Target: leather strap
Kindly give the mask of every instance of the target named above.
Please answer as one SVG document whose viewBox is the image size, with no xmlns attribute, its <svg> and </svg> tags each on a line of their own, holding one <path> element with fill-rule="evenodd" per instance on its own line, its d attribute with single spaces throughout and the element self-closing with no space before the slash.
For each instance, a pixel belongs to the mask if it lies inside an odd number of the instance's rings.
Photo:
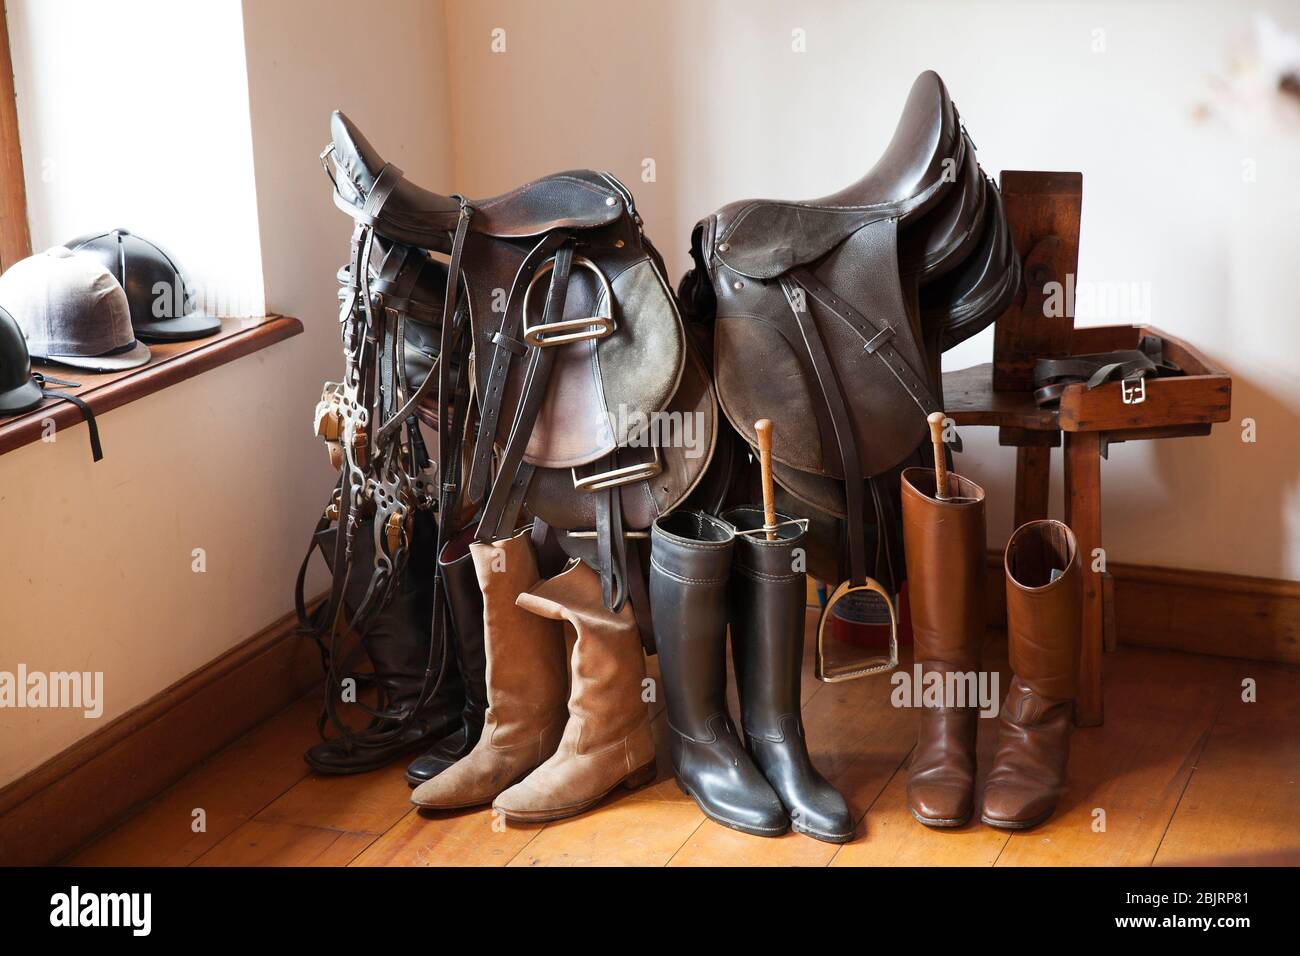
<svg viewBox="0 0 1300 956">
<path fill-rule="evenodd" d="M 522 490 L 515 487 L 525 451 L 546 396 L 555 358 L 555 349 L 546 347 L 532 347 L 519 401 L 506 446 L 476 534 L 479 542 L 489 542 L 510 532 L 513 528 L 501 526 L 508 502 L 513 499 L 522 500 Z M 542 319 L 544 325 L 560 321 L 563 317 L 574 254 L 573 243 L 565 242 L 556 252 Z M 497 355 L 509 354 L 498 348 Z"/>
<path fill-rule="evenodd" d="M 856 440 L 844 398 L 815 320 L 803 299 L 797 292 L 795 281 L 783 276 L 780 282 L 800 331 L 824 401 L 828 409 L 839 449 L 845 487 L 850 561 L 850 585 L 860 586 L 866 583 L 866 557 L 862 535 L 864 504 L 863 499 L 863 478 Z"/>
<path fill-rule="evenodd" d="M 460 217 L 454 234 L 448 266 L 448 275 L 440 340 L 440 373 L 435 383 L 434 376 L 429 375 L 397 412 L 387 419 L 375 435 L 375 445 L 381 445 L 397 431 L 414 412 L 419 403 L 432 390 L 434 383 L 438 386 L 440 409 L 446 376 L 443 372 L 448 362 L 441 358 L 449 353 L 444 351 L 452 322 L 458 307 L 458 294 L 460 282 L 461 262 L 465 240 L 468 233 L 473 210 L 467 201 L 462 200 Z"/>
<path fill-rule="evenodd" d="M 611 486 L 596 492 L 597 498 L 596 516 L 597 548 L 596 556 L 601 577 L 603 602 L 606 608 L 614 612 L 620 611 L 627 599 L 627 548 L 622 510 L 621 487 Z M 607 468 L 615 467 L 616 454 L 612 452 L 605 460 Z"/>
<path fill-rule="evenodd" d="M 1074 384 L 1082 384 L 1089 390 L 1112 381 L 1181 374 L 1181 368 L 1163 358 L 1163 342 L 1157 336 L 1142 336 L 1138 349 L 1040 359 L 1034 365 L 1035 402 L 1040 406 L 1050 405 L 1059 401 L 1065 389 Z"/>
<path fill-rule="evenodd" d="M 405 176 L 403 172 L 399 167 L 387 162 L 378 175 L 372 187 L 360 212 L 361 218 L 368 224 L 373 225 L 380 214 L 384 205 L 393 191 Z"/>
<path fill-rule="evenodd" d="M 39 387 L 44 398 L 67 401 L 80 409 L 87 424 L 93 461 L 98 462 L 104 458 L 97 422 L 94 413 L 89 404 L 79 397 L 68 393 L 45 388 L 47 384 L 62 388 L 73 388 L 80 387 L 79 383 L 68 382 L 36 372 L 32 377 Z"/>
<path fill-rule="evenodd" d="M 864 315 L 818 280 L 810 270 L 800 267 L 789 272 L 790 278 L 805 290 L 833 315 L 851 329 L 863 340 L 865 351 L 881 360 L 925 415 L 941 409 L 924 378 L 915 371 L 893 343 L 894 329 L 887 324 L 879 324 Z M 783 288 L 788 280 L 783 279 Z"/>
<path fill-rule="evenodd" d="M 649 655 L 653 655 L 657 652 L 647 586 L 647 576 L 642 558 L 640 544 L 635 540 L 628 543 L 626 555 L 626 575 L 628 596 L 645 651 Z"/>
<path fill-rule="evenodd" d="M 523 293 L 538 270 L 570 237 L 566 232 L 556 231 L 547 234 L 535 245 L 520 265 L 508 296 L 500 324 L 487 338 L 494 347 L 485 390 L 480 396 L 480 423 L 467 488 L 470 501 L 480 501 L 487 490 L 492 456 L 510 363 L 514 356 L 523 354 L 518 336 Z"/>
</svg>

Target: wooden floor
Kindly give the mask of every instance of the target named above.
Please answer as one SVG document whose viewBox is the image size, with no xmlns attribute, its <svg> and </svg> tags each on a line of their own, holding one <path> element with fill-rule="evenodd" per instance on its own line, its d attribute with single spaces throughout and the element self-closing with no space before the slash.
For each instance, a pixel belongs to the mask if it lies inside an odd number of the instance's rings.
<svg viewBox="0 0 1300 956">
<path fill-rule="evenodd" d="M 198 768 L 119 827 L 74 855 L 68 862 L 85 865 L 318 865 L 325 866 L 544 865 L 1128 865 L 1300 861 L 1300 668 L 1158 651 L 1123 649 L 1106 657 L 1105 726 L 1074 733 L 1067 793 L 1053 819 L 1031 832 L 1010 835 L 975 823 L 954 831 L 931 831 L 912 820 L 905 801 L 906 768 L 916 729 L 916 712 L 891 706 L 887 676 L 836 685 L 819 684 L 805 668 L 804 715 L 814 763 L 846 796 L 859 822 L 854 840 L 841 848 L 792 833 L 772 840 L 741 834 L 710 822 L 677 788 L 665 763 L 663 705 L 655 721 L 661 758 L 657 783 L 636 792 L 621 791 L 582 817 L 545 825 L 508 825 L 488 809 L 428 816 L 411 807 L 402 761 L 382 771 L 339 779 L 310 773 L 300 754 L 315 738 L 316 702 L 309 698 L 296 703 Z M 996 720 L 980 720 L 980 770 L 986 770 L 995 740 Z M 1001 662 L 1003 693 L 1008 685 L 1004 641 L 991 633 L 985 661 Z M 1243 702 L 1243 680 L 1254 680 L 1257 702 Z M 206 828 L 195 833 L 198 810 Z"/>
</svg>

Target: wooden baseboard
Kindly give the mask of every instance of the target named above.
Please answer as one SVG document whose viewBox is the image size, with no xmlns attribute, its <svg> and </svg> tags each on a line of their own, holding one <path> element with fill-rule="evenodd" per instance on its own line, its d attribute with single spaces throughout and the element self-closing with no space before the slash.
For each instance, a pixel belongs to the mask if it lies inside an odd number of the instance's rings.
<svg viewBox="0 0 1300 956">
<path fill-rule="evenodd" d="M 321 680 L 319 656 L 311 643 L 296 633 L 296 617 L 292 613 L 0 790 L 0 865 L 38 865 L 55 863 L 97 834 L 114 825 L 194 767 L 302 695 Z"/>
<path fill-rule="evenodd" d="M 1300 582 L 1189 570 L 1113 564 L 1108 569 L 1114 578 L 1115 612 L 1119 644 L 1294 664 L 1300 663 Z"/>
<path fill-rule="evenodd" d="M 1300 582 L 1191 570 L 1110 563 L 1109 611 L 1113 616 L 1117 644 L 1274 662 L 1300 664 Z M 1002 575 L 1002 552 L 988 552 L 987 605 L 990 625 L 1006 625 L 1005 585 Z"/>
</svg>

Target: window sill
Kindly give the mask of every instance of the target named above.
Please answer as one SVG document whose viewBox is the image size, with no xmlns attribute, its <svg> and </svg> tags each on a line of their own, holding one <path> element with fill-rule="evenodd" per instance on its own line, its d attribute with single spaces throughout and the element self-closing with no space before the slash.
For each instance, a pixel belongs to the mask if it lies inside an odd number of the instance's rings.
<svg viewBox="0 0 1300 956">
<path fill-rule="evenodd" d="M 82 383 L 80 388 L 66 390 L 89 404 L 94 414 L 99 415 L 294 336 L 304 331 L 302 324 L 297 318 L 275 315 L 253 318 L 223 318 L 221 332 L 209 338 L 188 342 L 150 345 L 152 357 L 149 363 L 138 368 L 120 372 L 96 374 L 67 367 L 34 363 L 33 368 L 52 377 Z M 49 419 L 58 429 L 84 421 L 82 411 L 72 403 L 49 398 L 39 407 L 21 415 L 0 419 L 0 455 L 39 440 Z"/>
</svg>

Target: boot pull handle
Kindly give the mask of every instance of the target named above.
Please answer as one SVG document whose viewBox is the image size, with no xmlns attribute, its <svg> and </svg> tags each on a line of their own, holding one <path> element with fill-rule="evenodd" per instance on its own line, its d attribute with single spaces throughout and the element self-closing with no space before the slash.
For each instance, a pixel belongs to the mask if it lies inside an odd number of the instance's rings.
<svg viewBox="0 0 1300 956">
<path fill-rule="evenodd" d="M 948 487 L 948 473 L 943 436 L 944 425 L 946 418 L 944 411 L 934 411 L 927 416 L 933 448 L 934 467 L 936 484 L 935 498 L 939 500 L 949 500 Z"/>
<path fill-rule="evenodd" d="M 776 528 L 775 495 L 772 470 L 772 456 L 773 422 L 768 419 L 760 419 L 754 426 L 758 445 L 761 473 L 764 516 L 764 530 L 768 541 L 776 541 Z"/>
</svg>

